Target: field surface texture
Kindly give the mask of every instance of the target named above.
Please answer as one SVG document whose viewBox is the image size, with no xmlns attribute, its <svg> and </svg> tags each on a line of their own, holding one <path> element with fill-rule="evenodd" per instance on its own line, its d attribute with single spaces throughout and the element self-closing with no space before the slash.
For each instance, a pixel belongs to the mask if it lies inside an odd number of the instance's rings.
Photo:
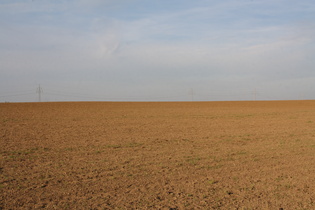
<svg viewBox="0 0 315 210">
<path fill-rule="evenodd" d="M 98 102 L 54 103 L 0 103 L 0 209 L 34 209 L 38 208 L 59 209 L 315 209 L 315 101 L 285 101 L 253 102 L 188 102 L 142 103 Z"/>
</svg>

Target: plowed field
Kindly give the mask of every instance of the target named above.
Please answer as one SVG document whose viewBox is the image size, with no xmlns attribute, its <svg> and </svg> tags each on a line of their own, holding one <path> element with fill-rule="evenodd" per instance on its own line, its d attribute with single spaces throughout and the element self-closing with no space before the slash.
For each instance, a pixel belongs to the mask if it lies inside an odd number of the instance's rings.
<svg viewBox="0 0 315 210">
<path fill-rule="evenodd" d="M 1 157 L 0 174 L 0 209 L 34 209 L 38 208 L 59 209 L 285 209 L 315 209 L 315 101 L 272 101 L 268 102 L 182 102 L 149 103 L 105 102 L 48 103 L 0 103 L 0 152 Z"/>
</svg>

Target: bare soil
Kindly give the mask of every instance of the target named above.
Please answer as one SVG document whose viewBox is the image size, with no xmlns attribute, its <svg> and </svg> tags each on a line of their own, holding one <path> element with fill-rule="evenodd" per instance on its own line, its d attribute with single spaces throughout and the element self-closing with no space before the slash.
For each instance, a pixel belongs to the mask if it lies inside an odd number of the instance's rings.
<svg viewBox="0 0 315 210">
<path fill-rule="evenodd" d="M 101 102 L 49 103 L 0 103 L 0 209 L 34 209 L 38 208 L 59 209 L 219 209 L 315 209 L 315 101 L 255 101 L 251 102 L 177 102 L 153 103 Z"/>
</svg>

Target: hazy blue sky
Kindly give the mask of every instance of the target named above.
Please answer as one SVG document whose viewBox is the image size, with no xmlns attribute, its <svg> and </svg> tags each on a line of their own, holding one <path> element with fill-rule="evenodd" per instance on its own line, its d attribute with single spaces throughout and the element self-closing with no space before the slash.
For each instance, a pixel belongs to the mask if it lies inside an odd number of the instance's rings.
<svg viewBox="0 0 315 210">
<path fill-rule="evenodd" d="M 155 0 L 15 0 L 0 0 L 0 101 L 37 101 L 36 89 L 40 83 L 43 91 L 41 99 L 46 101 L 65 100 L 125 100 L 129 101 L 140 100 L 146 101 L 185 100 L 203 100 L 250 100 L 254 98 L 254 90 L 257 90 L 257 99 L 266 100 L 281 99 L 315 99 L 315 0 Z"/>
</svg>

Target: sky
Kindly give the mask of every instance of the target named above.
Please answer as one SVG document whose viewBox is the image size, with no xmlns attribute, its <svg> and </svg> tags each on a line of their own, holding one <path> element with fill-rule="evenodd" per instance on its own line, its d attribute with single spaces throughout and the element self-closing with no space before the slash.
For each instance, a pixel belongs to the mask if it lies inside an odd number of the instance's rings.
<svg viewBox="0 0 315 210">
<path fill-rule="evenodd" d="M 309 0 L 149 0 L 0 0 L 0 102 L 73 101 L 212 101 L 249 100 L 282 100 L 315 99 L 315 1 Z"/>
</svg>

